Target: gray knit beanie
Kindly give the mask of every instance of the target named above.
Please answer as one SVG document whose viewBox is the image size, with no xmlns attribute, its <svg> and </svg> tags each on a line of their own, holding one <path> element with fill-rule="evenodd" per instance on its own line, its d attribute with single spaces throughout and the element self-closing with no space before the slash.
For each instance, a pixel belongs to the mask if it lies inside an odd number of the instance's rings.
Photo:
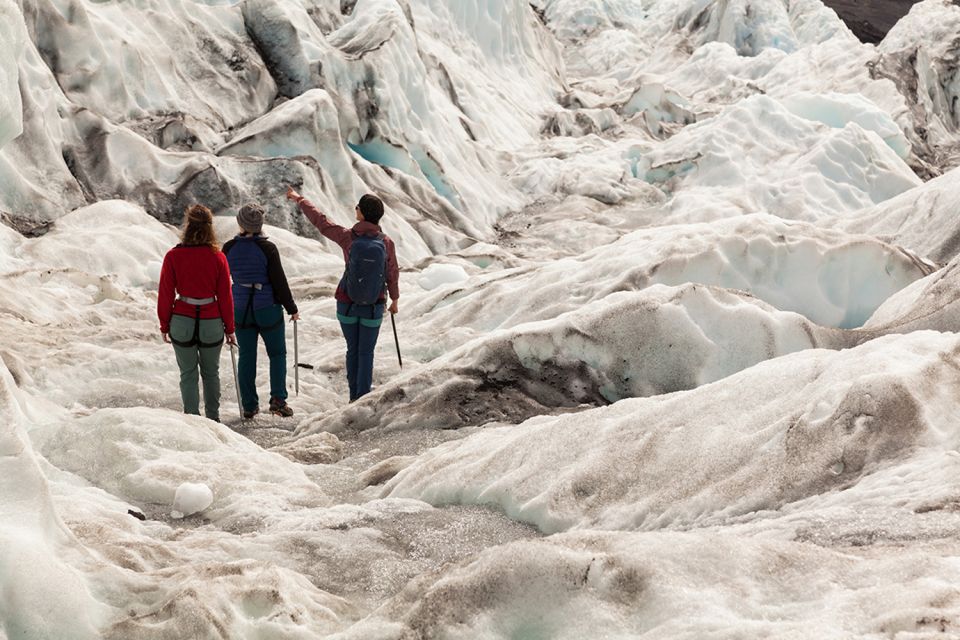
<svg viewBox="0 0 960 640">
<path fill-rule="evenodd" d="M 259 204 L 251 203 L 245 205 L 241 208 L 237 218 L 238 225 L 245 231 L 251 233 L 260 233 L 262 229 L 264 214 L 263 208 Z"/>
</svg>

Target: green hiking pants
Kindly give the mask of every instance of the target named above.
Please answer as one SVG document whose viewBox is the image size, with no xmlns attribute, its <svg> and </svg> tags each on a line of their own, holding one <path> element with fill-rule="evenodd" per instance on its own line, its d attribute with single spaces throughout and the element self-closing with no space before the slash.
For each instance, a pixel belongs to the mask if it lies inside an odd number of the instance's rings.
<svg viewBox="0 0 960 640">
<path fill-rule="evenodd" d="M 206 418 L 219 420 L 220 393 L 219 362 L 222 345 L 203 349 L 199 346 L 185 347 L 173 345 L 180 372 L 180 389 L 185 413 L 199 415 L 200 392 L 199 387 L 199 377 L 203 382 L 204 410 Z M 182 342 L 191 342 L 196 322 L 194 318 L 173 314 L 170 325 L 170 338 Z M 202 343 L 217 343 L 224 337 L 223 321 L 219 318 L 200 320 L 199 338 Z"/>
</svg>

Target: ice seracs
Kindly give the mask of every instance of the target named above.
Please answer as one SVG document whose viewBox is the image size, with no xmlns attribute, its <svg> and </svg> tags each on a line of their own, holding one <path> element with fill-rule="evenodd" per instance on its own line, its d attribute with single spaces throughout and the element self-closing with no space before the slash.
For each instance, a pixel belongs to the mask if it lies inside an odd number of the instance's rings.
<svg viewBox="0 0 960 640">
<path fill-rule="evenodd" d="M 914 126 L 905 129 L 923 159 L 932 166 L 926 170 L 933 175 L 960 165 L 960 117 L 957 113 L 957 103 L 960 98 L 960 81 L 956 73 L 956 61 L 960 51 L 960 7 L 947 0 L 926 0 L 913 5 L 909 13 L 892 28 L 878 46 L 878 56 L 871 68 L 871 75 L 891 79 L 908 102 Z"/>
<path fill-rule="evenodd" d="M 933 270 L 910 254 L 869 237 L 853 236 L 763 214 L 754 214 L 705 223 L 663 226 L 636 231 L 579 255 L 539 265 L 525 265 L 478 275 L 453 291 L 440 289 L 418 301 L 412 310 L 436 327 L 437 337 L 450 330 L 468 328 L 480 332 L 512 327 L 523 322 L 553 318 L 562 313 L 597 302 L 617 291 L 642 289 L 653 284 L 678 285 L 691 282 L 743 290 L 781 310 L 798 312 L 819 325 L 847 328 L 860 326 L 888 296 Z"/>
<path fill-rule="evenodd" d="M 640 148 L 630 153 L 634 175 L 656 184 L 668 192 L 681 191 L 683 199 L 695 197 L 701 202 L 702 216 L 716 217 L 767 210 L 783 218 L 804 220 L 831 219 L 883 201 L 922 184 L 893 148 L 883 143 L 878 135 L 858 125 L 856 113 L 845 114 L 843 103 L 831 105 L 826 99 L 792 98 L 786 105 L 766 96 L 753 96 L 727 108 L 716 116 L 689 126 L 651 152 Z M 881 116 L 871 121 L 869 109 L 859 118 L 866 124 L 896 139 L 896 125 Z M 820 123 L 828 117 L 837 119 L 830 130 Z M 819 100 L 822 115 L 815 112 Z"/>
</svg>

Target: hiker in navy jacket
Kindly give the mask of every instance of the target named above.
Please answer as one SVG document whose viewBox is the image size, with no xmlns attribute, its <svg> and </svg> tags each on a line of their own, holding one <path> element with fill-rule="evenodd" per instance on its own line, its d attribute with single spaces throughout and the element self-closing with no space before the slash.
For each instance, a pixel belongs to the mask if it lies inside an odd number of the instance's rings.
<svg viewBox="0 0 960 640">
<path fill-rule="evenodd" d="M 259 205 L 249 204 L 242 207 L 237 218 L 241 233 L 226 243 L 222 249 L 229 263 L 233 282 L 233 296 L 235 304 L 236 333 L 239 346 L 238 381 L 244 419 L 250 419 L 259 412 L 259 401 L 256 386 L 256 373 L 258 336 L 263 338 L 270 363 L 270 385 L 271 393 L 269 408 L 272 413 L 285 417 L 293 416 L 293 412 L 287 403 L 285 330 L 283 312 L 284 308 L 294 321 L 299 320 L 299 313 L 286 279 L 277 247 L 262 234 L 264 211 Z"/>
<path fill-rule="evenodd" d="M 334 241 L 342 248 L 347 268 L 336 290 L 337 316 L 347 344 L 346 367 L 351 402 L 369 393 L 372 382 L 374 352 L 385 308 L 387 291 L 391 297 L 390 314 L 398 313 L 399 290 L 398 285 L 399 272 L 394 242 L 382 232 L 378 224 L 384 212 L 383 203 L 375 195 L 363 195 L 355 209 L 357 222 L 351 229 L 333 223 L 311 203 L 289 187 L 286 197 L 297 204 L 302 212 L 320 231 L 324 236 Z M 369 262 L 376 265 L 370 277 L 377 279 L 373 284 L 374 291 L 369 300 L 354 300 L 348 291 L 358 291 L 356 280 L 358 254 L 362 249 Z M 375 263 L 378 255 L 382 256 L 379 264 Z M 351 267 L 355 271 L 351 277 Z"/>
</svg>

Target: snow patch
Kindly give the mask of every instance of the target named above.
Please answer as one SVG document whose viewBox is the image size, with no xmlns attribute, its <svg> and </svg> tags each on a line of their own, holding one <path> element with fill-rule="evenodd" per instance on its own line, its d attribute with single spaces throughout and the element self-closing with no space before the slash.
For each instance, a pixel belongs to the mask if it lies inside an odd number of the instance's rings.
<svg viewBox="0 0 960 640">
<path fill-rule="evenodd" d="M 463 267 L 455 264 L 449 264 L 433 263 L 423 270 L 418 280 L 419 286 L 423 289 L 429 291 L 448 284 L 456 284 L 466 281 L 469 277 Z"/>
<path fill-rule="evenodd" d="M 171 517 L 175 519 L 180 519 L 201 512 L 209 507 L 213 503 L 214 497 L 212 491 L 206 484 L 198 483 L 184 483 L 177 487 L 174 497 Z"/>
</svg>

